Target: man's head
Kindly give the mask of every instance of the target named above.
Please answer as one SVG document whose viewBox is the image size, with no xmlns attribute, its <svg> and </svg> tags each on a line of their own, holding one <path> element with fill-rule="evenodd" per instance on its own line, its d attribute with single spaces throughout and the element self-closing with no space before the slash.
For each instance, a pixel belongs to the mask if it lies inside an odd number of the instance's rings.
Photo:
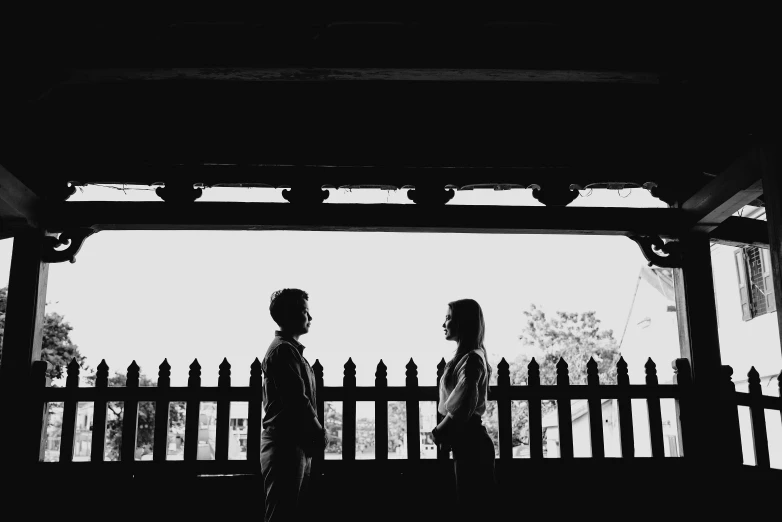
<svg viewBox="0 0 782 522">
<path fill-rule="evenodd" d="M 309 313 L 308 299 L 308 295 L 305 291 L 298 289 L 288 288 L 276 291 L 271 296 L 269 309 L 273 320 L 277 323 L 281 330 L 296 336 L 308 333 L 312 317 Z"/>
</svg>

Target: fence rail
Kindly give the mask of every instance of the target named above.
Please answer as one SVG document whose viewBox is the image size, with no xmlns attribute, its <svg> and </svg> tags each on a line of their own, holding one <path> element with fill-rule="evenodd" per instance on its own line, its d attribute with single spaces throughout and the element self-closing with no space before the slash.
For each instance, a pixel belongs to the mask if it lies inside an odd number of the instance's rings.
<svg viewBox="0 0 782 522">
<path fill-rule="evenodd" d="M 161 364 L 156 387 L 139 387 L 140 370 L 135 361 L 128 367 L 126 387 L 108 387 L 108 367 L 103 360 L 98 367 L 94 387 L 79 387 L 79 365 L 73 360 L 68 366 L 65 388 L 50 388 L 46 378 L 47 362 L 37 362 L 32 367 L 32 397 L 36 404 L 32 411 L 46 411 L 48 402 L 64 403 L 59 462 L 72 462 L 78 404 L 92 402 L 94 406 L 90 462 L 104 462 L 108 402 L 123 401 L 121 462 L 128 464 L 134 462 L 138 428 L 138 406 L 140 402 L 155 402 L 153 461 L 165 462 L 168 449 L 169 404 L 173 402 L 186 403 L 184 461 L 196 464 L 200 402 L 216 402 L 215 459 L 226 473 L 241 469 L 255 473 L 260 459 L 261 419 L 263 392 L 261 365 L 257 358 L 252 364 L 249 387 L 231 386 L 231 366 L 226 359 L 220 364 L 217 387 L 201 387 L 201 367 L 196 359 L 190 366 L 188 386 L 170 387 L 170 367 L 166 360 Z M 605 458 L 601 399 L 617 399 L 622 458 L 635 458 L 631 399 L 644 399 L 647 404 L 652 458 L 664 458 L 660 399 L 676 400 L 679 434 L 682 438 L 681 412 L 686 409 L 691 382 L 691 372 L 687 359 L 674 360 L 675 384 L 658 384 L 655 364 L 650 358 L 646 364 L 646 384 L 629 384 L 627 365 L 621 357 L 617 364 L 617 384 L 608 385 L 599 383 L 596 363 L 592 358 L 587 365 L 587 384 L 570 384 L 567 363 L 561 358 L 557 365 L 557 384 L 541 385 L 539 365 L 533 358 L 528 367 L 527 386 L 510 386 L 509 364 L 503 359 L 497 366 L 498 384 L 490 387 L 488 400 L 497 402 L 500 462 L 513 459 L 511 401 L 527 401 L 529 406 L 530 459 L 543 459 L 541 401 L 556 401 L 558 406 L 561 459 L 574 458 L 570 400 L 584 399 L 588 402 L 590 439 L 593 459 Z M 419 402 L 438 401 L 437 386 L 418 386 L 418 368 L 412 359 L 406 366 L 406 386 L 387 386 L 387 368 L 381 360 L 377 367 L 375 386 L 356 386 L 355 363 L 350 358 L 344 366 L 343 386 L 323 386 L 323 367 L 317 360 L 313 366 L 317 383 L 318 415 L 323 423 L 325 402 L 343 402 L 343 422 L 342 461 L 355 461 L 356 421 L 356 402 L 361 401 L 375 402 L 375 459 L 387 461 L 388 401 L 405 401 L 407 416 L 407 450 L 409 462 L 420 459 L 419 429 Z M 248 402 L 247 461 L 229 461 L 230 414 L 231 402 Z M 41 444 L 46 432 L 46 416 L 34 415 L 29 427 L 38 443 L 35 459 L 41 461 Z M 775 406 L 774 401 L 736 394 L 740 401 Z M 438 383 L 446 365 L 442 359 L 437 367 Z M 325 458 L 322 454 L 315 457 L 316 470 Z M 438 449 L 437 459 L 449 459 L 448 454 Z M 168 461 L 166 466 L 182 467 L 180 462 Z M 437 421 L 443 420 L 438 412 Z"/>
<path fill-rule="evenodd" d="M 748 371 L 748 392 L 737 392 L 732 379 L 733 369 L 729 366 L 722 366 L 723 392 L 722 403 L 725 409 L 726 437 L 730 449 L 729 458 L 734 464 L 742 464 L 744 460 L 741 437 L 739 406 L 749 407 L 751 444 L 754 452 L 755 464 L 758 468 L 767 469 L 771 467 L 769 447 L 769 439 L 767 430 L 765 410 L 777 411 L 782 417 L 782 371 L 778 377 L 779 397 L 763 395 L 760 380 L 760 376 L 754 366 Z"/>
</svg>

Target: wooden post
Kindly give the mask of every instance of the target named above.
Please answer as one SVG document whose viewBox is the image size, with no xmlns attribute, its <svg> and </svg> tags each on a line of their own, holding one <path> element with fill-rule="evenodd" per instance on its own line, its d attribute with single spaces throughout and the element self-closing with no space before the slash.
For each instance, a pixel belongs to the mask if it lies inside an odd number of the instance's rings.
<svg viewBox="0 0 782 522">
<path fill-rule="evenodd" d="M 231 383 L 231 366 L 225 357 L 223 361 L 219 366 L 219 374 L 218 381 L 219 397 L 217 402 L 216 423 L 216 441 L 215 460 L 224 462 L 228 460 L 228 455 L 230 432 L 230 404 L 229 395 Z"/>
<path fill-rule="evenodd" d="M 381 359 L 377 366 L 375 384 L 376 391 L 375 412 L 375 459 L 378 461 L 384 461 L 388 460 L 388 423 L 387 376 L 387 368 Z"/>
<path fill-rule="evenodd" d="M 408 461 L 420 461 L 420 432 L 419 411 L 417 367 L 412 358 L 406 366 L 406 393 L 407 439 Z"/>
<path fill-rule="evenodd" d="M 160 364 L 157 384 L 158 392 L 158 399 L 155 406 L 155 421 L 153 451 L 153 461 L 165 461 L 168 449 L 169 417 L 169 407 L 170 373 L 171 367 L 165 358 L 162 364 Z"/>
<path fill-rule="evenodd" d="M 323 367 L 317 358 L 312 367 L 316 383 L 315 398 L 317 415 L 322 427 L 326 428 L 325 419 L 325 402 L 323 398 L 324 392 Z M 323 470 L 323 463 L 325 459 L 325 447 L 324 450 L 320 451 L 313 455 L 311 463 L 310 480 L 311 490 L 313 493 L 319 490 L 321 482 Z M 260 462 L 260 430 L 259 428 L 258 443 L 259 452 L 257 461 Z M 258 362 L 257 370 L 260 382 L 261 370 L 261 364 Z M 260 416 L 260 407 L 258 409 Z"/>
<path fill-rule="evenodd" d="M 781 174 L 779 164 L 778 146 L 764 144 L 753 148 L 750 154 L 753 164 L 757 166 L 761 172 L 763 188 L 763 197 L 765 205 L 771 263 L 771 270 L 780 336 L 782 336 L 782 183 L 780 179 Z"/>
<path fill-rule="evenodd" d="M 185 436 L 184 461 L 194 463 L 197 459 L 200 413 L 200 402 L 196 394 L 201 385 L 201 368 L 196 358 L 190 366 L 188 382 L 188 399 L 186 405 Z"/>
<path fill-rule="evenodd" d="M 106 429 L 107 425 L 107 406 L 106 391 L 108 387 L 108 377 L 109 367 L 103 359 L 97 368 L 96 381 L 95 385 L 96 391 L 96 398 L 94 405 L 93 423 L 91 449 L 91 462 L 104 462 Z"/>
<path fill-rule="evenodd" d="M 652 458 L 664 458 L 664 448 L 660 398 L 657 396 L 658 390 L 658 381 L 656 365 L 650 357 L 644 367 L 646 371 L 646 384 L 650 395 L 647 399 L 647 406 Z"/>
<path fill-rule="evenodd" d="M 712 435 L 722 431 L 721 407 L 717 398 L 720 394 L 721 360 L 709 238 L 701 234 L 691 234 L 681 238 L 683 267 L 674 269 L 674 284 L 681 356 L 688 360 L 692 376 L 692 383 L 687 400 L 687 458 L 703 476 L 716 478 L 722 452 L 721 439 Z"/>
<path fill-rule="evenodd" d="M 541 402 L 540 398 L 535 398 L 528 401 L 529 426 L 529 440 L 530 458 L 534 460 L 543 459 L 542 421 L 542 417 Z M 527 385 L 532 388 L 540 388 L 540 380 L 539 365 L 533 357 L 531 361 L 528 365 L 528 376 Z"/>
<path fill-rule="evenodd" d="M 677 385 L 678 397 L 675 402 L 679 448 L 679 454 L 685 457 L 685 442 L 690 435 L 690 431 L 696 432 L 695 428 L 690 428 L 691 420 L 688 416 L 692 392 L 692 374 L 689 360 L 685 358 L 678 358 L 672 362 L 672 367 L 674 371 L 673 383 Z"/>
<path fill-rule="evenodd" d="M 438 410 L 436 414 L 436 419 L 438 426 L 445 416 L 439 413 L 439 396 L 440 382 L 442 378 L 446 364 L 444 358 L 441 359 L 437 366 L 437 381 L 438 405 Z M 439 445 L 437 447 L 437 460 L 449 460 L 449 454 L 450 452 L 443 449 L 443 446 Z"/>
<path fill-rule="evenodd" d="M 634 433 L 631 400 L 629 396 L 621 395 L 618 400 L 619 429 L 620 433 L 621 454 L 623 458 L 635 458 Z M 630 386 L 628 371 L 628 366 L 621 355 L 617 365 L 617 378 L 618 388 L 623 392 L 629 392 Z"/>
<path fill-rule="evenodd" d="M 511 413 L 510 386 L 509 365 L 503 356 L 497 367 L 498 374 L 497 395 L 498 425 L 499 432 L 500 460 L 504 462 L 512 459 L 512 422 Z"/>
<path fill-rule="evenodd" d="M 248 426 L 247 449 L 247 460 L 254 466 L 260 466 L 260 454 L 262 429 L 263 385 L 262 366 L 257 356 L 251 365 L 250 380 L 249 384 L 252 392 L 250 400 L 248 402 Z M 321 369 L 321 380 L 322 378 L 322 367 Z M 315 365 L 319 365 L 318 360 Z"/>
<path fill-rule="evenodd" d="M 343 388 L 344 392 L 343 407 L 343 425 L 342 458 L 343 462 L 355 462 L 356 446 L 356 367 L 351 358 L 344 364 Z"/>
<path fill-rule="evenodd" d="M 754 447 L 755 457 L 757 467 L 766 469 L 770 469 L 770 460 L 767 430 L 765 418 L 765 410 L 763 404 L 763 397 L 759 374 L 753 365 L 748 373 L 748 383 L 750 399 L 750 411 L 753 443 Z"/>
<path fill-rule="evenodd" d="M 560 440 L 560 458 L 567 459 L 572 459 L 574 456 L 572 426 L 572 417 L 571 402 L 569 398 L 557 399 L 559 436 Z M 562 357 L 556 365 L 557 371 L 557 385 L 560 390 L 565 390 L 569 386 L 568 365 Z"/>
<path fill-rule="evenodd" d="M 45 449 L 48 421 L 48 403 L 44 401 L 42 394 L 45 389 L 50 385 L 50 380 L 46 373 L 51 369 L 51 365 L 45 361 L 33 361 L 30 377 L 30 385 L 32 398 L 34 407 L 30 407 L 30 412 L 29 421 L 25 424 L 30 427 L 30 442 L 31 448 L 28 454 L 32 457 L 31 462 L 40 462 L 44 460 L 45 454 Z"/>
<path fill-rule="evenodd" d="M 28 389 L 32 364 L 41 359 L 42 329 L 44 318 L 49 265 L 41 260 L 41 243 L 45 234 L 40 229 L 27 232 L 18 232 L 13 238 L 13 249 L 9 277 L 6 322 L 0 359 L 0 400 L 4 419 L 28 419 L 31 412 L 42 414 L 42 419 L 35 419 L 30 422 L 36 425 L 43 420 L 44 412 L 24 397 L 19 397 L 19 390 Z M 28 455 L 23 451 L 5 451 L 0 458 L 0 467 L 8 469 L 25 464 Z M 0 430 L 0 447 L 11 448 L 19 446 L 18 432 L 10 428 L 9 423 L 3 423 L 6 428 Z"/>
<path fill-rule="evenodd" d="M 63 408 L 63 419 L 61 427 L 61 433 L 60 462 L 71 462 L 73 458 L 74 441 L 76 420 L 78 412 L 78 405 L 77 392 L 79 385 L 79 377 L 80 369 L 78 363 L 74 357 L 67 367 L 67 372 L 66 387 L 67 393 Z"/>
<path fill-rule="evenodd" d="M 731 366 L 726 365 L 722 367 L 722 390 L 721 401 L 724 407 L 724 412 L 725 428 L 724 435 L 726 451 L 727 456 L 730 463 L 739 466 L 743 464 L 743 454 L 741 442 L 740 424 L 735 385 L 732 381 L 733 370 Z"/>
<path fill-rule="evenodd" d="M 127 465 L 134 463 L 137 438 L 138 410 L 138 398 L 135 392 L 139 389 L 140 369 L 134 359 L 127 369 L 126 390 L 127 394 L 124 402 L 124 406 L 122 424 L 122 436 L 121 455 L 120 460 Z"/>
<path fill-rule="evenodd" d="M 591 357 L 587 364 L 587 384 L 589 388 L 588 411 L 590 430 L 591 458 L 601 459 L 605 457 L 605 451 L 603 431 L 602 408 L 602 400 L 600 396 L 599 379 L 597 371 L 597 362 Z"/>
</svg>

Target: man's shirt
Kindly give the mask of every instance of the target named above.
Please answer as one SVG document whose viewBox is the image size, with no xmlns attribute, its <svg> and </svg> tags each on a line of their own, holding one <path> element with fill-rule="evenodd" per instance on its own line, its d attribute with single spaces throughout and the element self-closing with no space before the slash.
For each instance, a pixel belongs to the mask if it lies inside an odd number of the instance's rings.
<svg viewBox="0 0 782 522">
<path fill-rule="evenodd" d="M 304 346 L 290 336 L 276 330 L 274 339 L 270 345 L 262 362 L 262 368 L 264 376 L 264 415 L 262 423 L 264 430 L 281 434 L 304 435 L 306 430 L 311 429 L 313 417 L 317 419 L 316 400 L 316 386 L 314 372 L 302 354 Z"/>
</svg>

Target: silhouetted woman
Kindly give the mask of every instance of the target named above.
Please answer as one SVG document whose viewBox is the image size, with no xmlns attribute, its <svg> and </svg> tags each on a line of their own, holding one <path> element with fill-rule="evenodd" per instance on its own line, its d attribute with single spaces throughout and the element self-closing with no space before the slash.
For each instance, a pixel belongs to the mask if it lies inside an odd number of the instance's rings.
<svg viewBox="0 0 782 522">
<path fill-rule="evenodd" d="M 456 355 L 447 363 L 439 384 L 438 412 L 445 417 L 431 432 L 436 444 L 452 448 L 456 480 L 456 506 L 460 514 L 467 518 L 477 513 L 487 514 L 487 503 L 493 503 L 496 484 L 494 471 L 495 459 L 494 444 L 481 420 L 481 416 L 485 412 L 488 389 L 491 372 L 484 345 L 485 321 L 480 305 L 472 299 L 464 299 L 449 303 L 444 325 L 446 339 L 457 342 Z"/>
</svg>

